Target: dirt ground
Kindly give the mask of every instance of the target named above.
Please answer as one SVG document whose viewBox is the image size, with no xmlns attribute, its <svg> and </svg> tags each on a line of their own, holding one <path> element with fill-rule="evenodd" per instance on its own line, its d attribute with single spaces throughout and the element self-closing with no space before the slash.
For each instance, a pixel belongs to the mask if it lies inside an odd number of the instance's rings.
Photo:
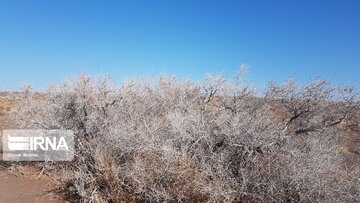
<svg viewBox="0 0 360 203">
<path fill-rule="evenodd" d="M 54 186 L 50 180 L 46 177 L 42 177 L 37 174 L 34 170 L 28 167 L 24 167 L 21 172 L 17 170 L 12 171 L 8 169 L 4 170 L 0 170 L 0 202 L 23 203 L 63 203 L 55 194 L 50 192 L 51 189 L 54 189 Z"/>
</svg>

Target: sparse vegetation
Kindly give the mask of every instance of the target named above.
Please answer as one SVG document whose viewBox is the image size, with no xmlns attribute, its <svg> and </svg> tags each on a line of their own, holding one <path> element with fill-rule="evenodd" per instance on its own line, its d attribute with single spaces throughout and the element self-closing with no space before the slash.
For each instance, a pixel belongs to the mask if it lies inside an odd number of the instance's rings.
<svg viewBox="0 0 360 203">
<path fill-rule="evenodd" d="M 357 92 L 354 88 L 338 88 L 322 80 L 316 80 L 302 86 L 291 80 L 282 85 L 270 83 L 265 93 L 261 94 L 246 84 L 241 70 L 233 80 L 208 76 L 200 85 L 189 81 L 181 82 L 171 77 L 161 77 L 156 81 L 128 81 L 119 86 L 112 85 L 108 77 L 96 80 L 86 75 L 81 75 L 74 81 L 52 86 L 41 101 L 33 101 L 31 88 L 26 88 L 16 117 L 24 128 L 66 129 L 74 130 L 76 137 L 76 159 L 70 163 L 54 164 L 46 163 L 47 167 L 65 171 L 66 176 L 63 180 L 65 194 L 72 202 L 360 202 L 360 163 L 347 159 L 349 151 L 345 146 L 348 126 L 359 127 L 360 104 Z"/>
<path fill-rule="evenodd" d="M 16 101 L 15 100 L 12 95 L 13 94 L 8 94 L 1 92 L 0 93 L 0 116 L 6 114 L 6 112 L 9 112 L 13 106 L 15 106 Z"/>
</svg>

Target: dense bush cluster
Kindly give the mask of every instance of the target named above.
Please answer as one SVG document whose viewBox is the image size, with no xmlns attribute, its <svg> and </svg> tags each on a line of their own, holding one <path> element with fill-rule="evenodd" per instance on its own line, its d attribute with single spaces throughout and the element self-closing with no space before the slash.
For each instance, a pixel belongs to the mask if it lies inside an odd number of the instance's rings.
<svg viewBox="0 0 360 203">
<path fill-rule="evenodd" d="M 233 80 L 208 76 L 200 83 L 181 81 L 171 77 L 161 77 L 155 81 L 127 81 L 120 85 L 112 85 L 108 78 L 94 79 L 86 75 L 80 75 L 77 80 L 52 86 L 42 99 L 33 100 L 30 89 L 24 90 L 23 102 L 17 116 L 24 128 L 62 129 L 72 129 L 76 136 L 76 156 L 73 162 L 48 165 L 65 171 L 67 178 L 63 180 L 67 194 L 73 201 L 86 202 L 360 202 L 360 164 L 353 159 L 346 158 L 351 154 L 346 146 L 347 129 L 356 129 L 359 124 L 359 97 L 353 88 L 337 88 L 322 80 L 315 80 L 305 85 L 298 85 L 291 79 L 281 85 L 271 83 L 263 93 L 256 91 L 244 82 L 243 73 L 241 70 Z"/>
</svg>

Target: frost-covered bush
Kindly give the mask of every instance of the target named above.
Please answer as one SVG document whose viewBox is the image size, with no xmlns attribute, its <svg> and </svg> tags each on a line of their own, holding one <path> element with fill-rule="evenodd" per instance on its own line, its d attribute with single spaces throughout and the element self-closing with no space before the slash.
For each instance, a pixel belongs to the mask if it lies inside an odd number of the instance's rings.
<svg viewBox="0 0 360 203">
<path fill-rule="evenodd" d="M 239 71 L 234 80 L 208 76 L 199 84 L 170 77 L 161 77 L 155 81 L 128 81 L 118 86 L 112 84 L 108 78 L 95 79 L 87 75 L 80 75 L 76 80 L 57 85 L 51 86 L 42 99 L 33 100 L 30 89 L 24 90 L 23 103 L 18 110 L 17 118 L 24 128 L 65 129 L 74 130 L 76 137 L 76 156 L 73 162 L 58 164 L 47 164 L 65 171 L 68 177 L 64 180 L 65 190 L 73 202 L 286 202 L 360 202 L 359 164 L 345 162 L 346 154 L 342 153 L 346 137 L 342 125 L 359 125 L 359 99 L 354 90 L 350 88 L 344 89 L 333 87 L 325 81 L 317 80 L 303 86 L 298 86 L 291 80 L 282 85 L 270 84 L 266 92 L 261 94 L 244 82 L 243 72 Z"/>
</svg>

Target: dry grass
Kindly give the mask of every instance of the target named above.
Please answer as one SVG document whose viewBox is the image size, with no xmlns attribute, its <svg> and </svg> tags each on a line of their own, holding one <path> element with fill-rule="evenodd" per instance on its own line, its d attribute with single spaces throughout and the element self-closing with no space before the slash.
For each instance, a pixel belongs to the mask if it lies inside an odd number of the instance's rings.
<svg viewBox="0 0 360 203">
<path fill-rule="evenodd" d="M 6 113 L 10 112 L 11 109 L 16 105 L 16 101 L 11 96 L 11 94 L 8 95 L 4 97 L 0 97 L 0 115 L 5 115 Z"/>
</svg>

